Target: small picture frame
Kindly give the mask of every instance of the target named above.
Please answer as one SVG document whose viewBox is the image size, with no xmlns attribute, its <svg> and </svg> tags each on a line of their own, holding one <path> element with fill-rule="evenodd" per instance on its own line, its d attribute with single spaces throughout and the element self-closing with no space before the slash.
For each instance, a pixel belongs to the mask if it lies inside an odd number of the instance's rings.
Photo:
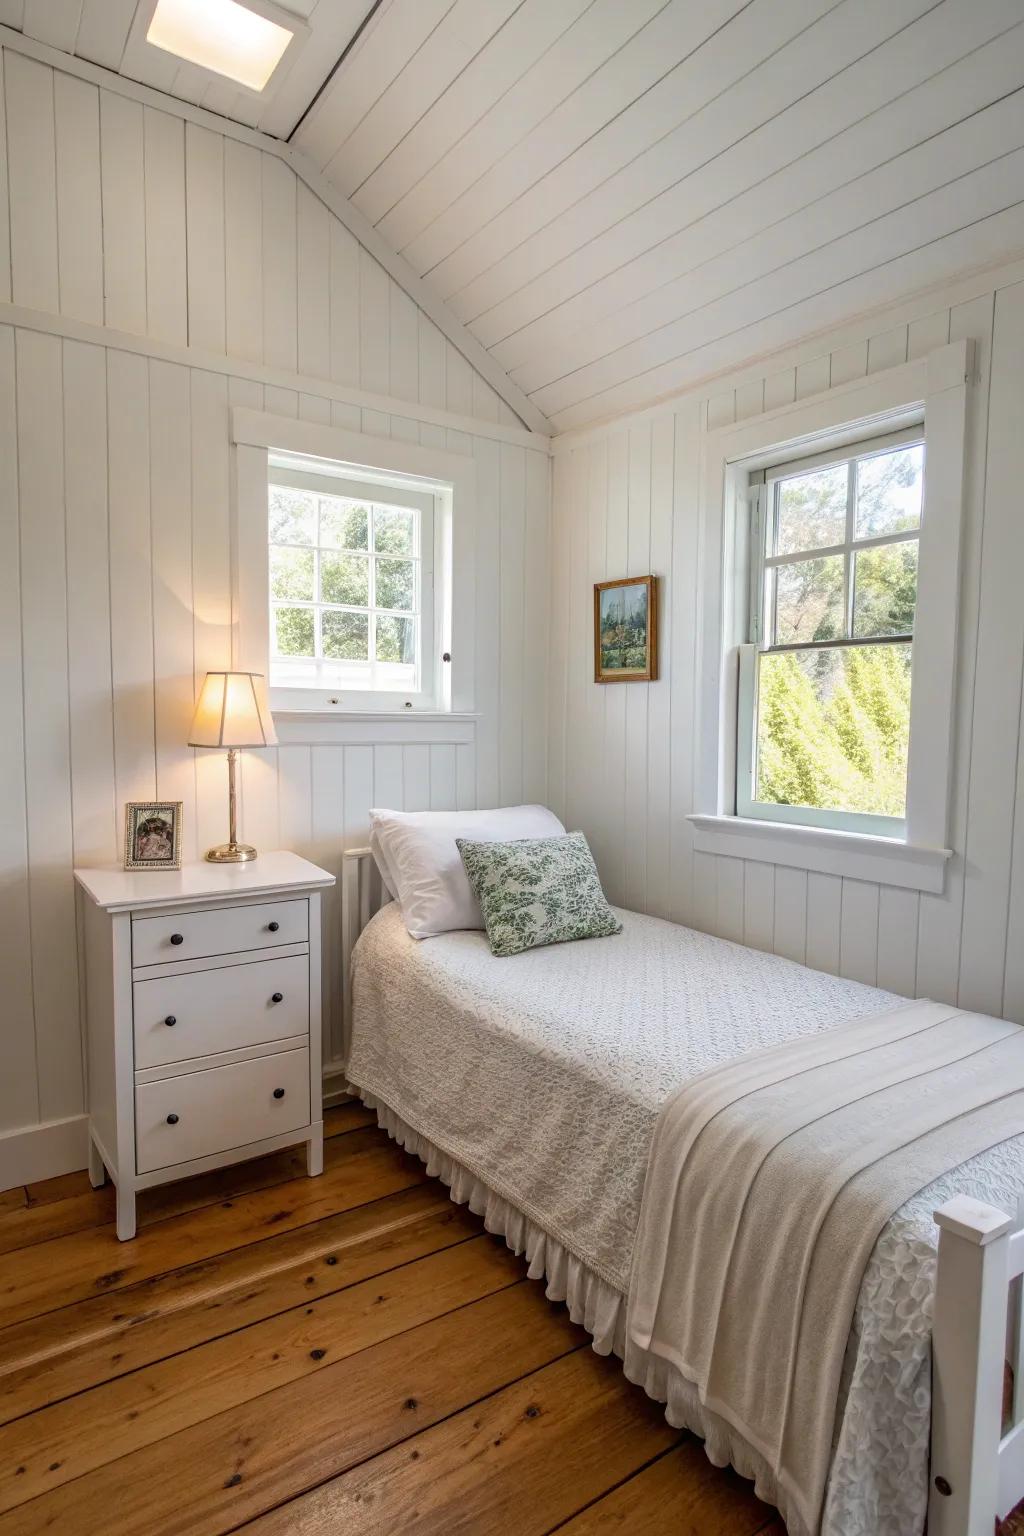
<svg viewBox="0 0 1024 1536">
<path fill-rule="evenodd" d="M 178 870 L 181 865 L 181 834 L 182 802 L 128 802 L 126 807 L 124 867 L 129 870 Z"/>
<path fill-rule="evenodd" d="M 602 683 L 658 680 L 657 622 L 658 618 L 658 579 L 654 574 L 597 583 L 594 587 L 594 636 L 595 682 Z"/>
</svg>

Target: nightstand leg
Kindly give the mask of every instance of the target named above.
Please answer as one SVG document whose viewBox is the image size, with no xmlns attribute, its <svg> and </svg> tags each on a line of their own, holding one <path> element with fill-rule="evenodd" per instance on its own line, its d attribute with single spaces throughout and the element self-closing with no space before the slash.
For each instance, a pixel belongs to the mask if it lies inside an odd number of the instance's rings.
<svg viewBox="0 0 1024 1536">
<path fill-rule="evenodd" d="M 104 1164 L 94 1142 L 90 1136 L 88 1148 L 88 1172 L 90 1184 L 94 1188 L 102 1187 L 106 1183 L 107 1175 Z"/>
<path fill-rule="evenodd" d="M 323 1150 L 323 1131 L 321 1123 L 306 1142 L 307 1154 L 307 1174 L 311 1177 L 320 1176 L 323 1172 L 324 1163 Z"/>
<path fill-rule="evenodd" d="M 117 1236 L 120 1241 L 128 1241 L 136 1236 L 136 1202 L 134 1190 L 125 1190 L 119 1187 L 117 1191 Z"/>
</svg>

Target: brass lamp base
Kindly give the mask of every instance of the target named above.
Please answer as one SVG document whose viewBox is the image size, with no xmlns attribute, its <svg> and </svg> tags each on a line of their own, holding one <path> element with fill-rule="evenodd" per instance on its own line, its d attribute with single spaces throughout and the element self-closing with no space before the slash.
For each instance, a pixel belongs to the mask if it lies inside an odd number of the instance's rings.
<svg viewBox="0 0 1024 1536">
<path fill-rule="evenodd" d="M 257 850 L 252 846 L 230 842 L 210 849 L 204 856 L 207 861 L 219 863 L 239 863 L 253 861 L 257 856 Z"/>
</svg>

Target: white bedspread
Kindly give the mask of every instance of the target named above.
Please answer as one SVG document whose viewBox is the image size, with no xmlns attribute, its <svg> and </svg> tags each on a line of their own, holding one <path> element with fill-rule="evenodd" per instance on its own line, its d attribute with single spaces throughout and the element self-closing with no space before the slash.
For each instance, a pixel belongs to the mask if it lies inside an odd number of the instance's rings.
<svg viewBox="0 0 1024 1536">
<path fill-rule="evenodd" d="M 619 1294 L 626 1292 L 649 1145 L 660 1106 L 683 1081 L 746 1051 L 823 1031 L 845 1020 L 880 1012 L 898 1001 L 892 995 L 650 918 L 623 912 L 624 934 L 495 960 L 482 933 L 453 933 L 417 943 L 406 935 L 396 908 L 388 907 L 372 921 L 357 945 L 350 1078 L 542 1228 Z M 935 1240 L 931 1211 L 958 1189 L 1013 1210 L 1024 1183 L 1023 1136 L 988 1152 L 909 1201 L 885 1228 L 865 1272 L 844 1367 L 832 1470 L 822 1530 L 829 1536 L 907 1536 L 922 1525 L 926 1488 L 929 1395 L 928 1348 Z"/>
</svg>

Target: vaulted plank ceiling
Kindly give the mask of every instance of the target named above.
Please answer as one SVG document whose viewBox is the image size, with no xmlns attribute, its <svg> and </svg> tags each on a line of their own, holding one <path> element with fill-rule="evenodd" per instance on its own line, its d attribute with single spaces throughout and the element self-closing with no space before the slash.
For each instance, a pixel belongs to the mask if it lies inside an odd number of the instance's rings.
<svg viewBox="0 0 1024 1536">
<path fill-rule="evenodd" d="M 269 108 L 259 124 L 292 140 L 444 301 L 559 430 L 639 406 L 902 295 L 1024 250 L 1024 0 L 587 0 L 317 0 L 289 0 L 315 29 L 298 90 Z M 24 8 L 24 27 L 44 8 L 78 13 L 75 48 L 101 12 L 131 20 L 136 0 L 0 0 L 0 12 Z M 208 87 L 202 104 L 235 116 L 227 87 Z"/>
</svg>

